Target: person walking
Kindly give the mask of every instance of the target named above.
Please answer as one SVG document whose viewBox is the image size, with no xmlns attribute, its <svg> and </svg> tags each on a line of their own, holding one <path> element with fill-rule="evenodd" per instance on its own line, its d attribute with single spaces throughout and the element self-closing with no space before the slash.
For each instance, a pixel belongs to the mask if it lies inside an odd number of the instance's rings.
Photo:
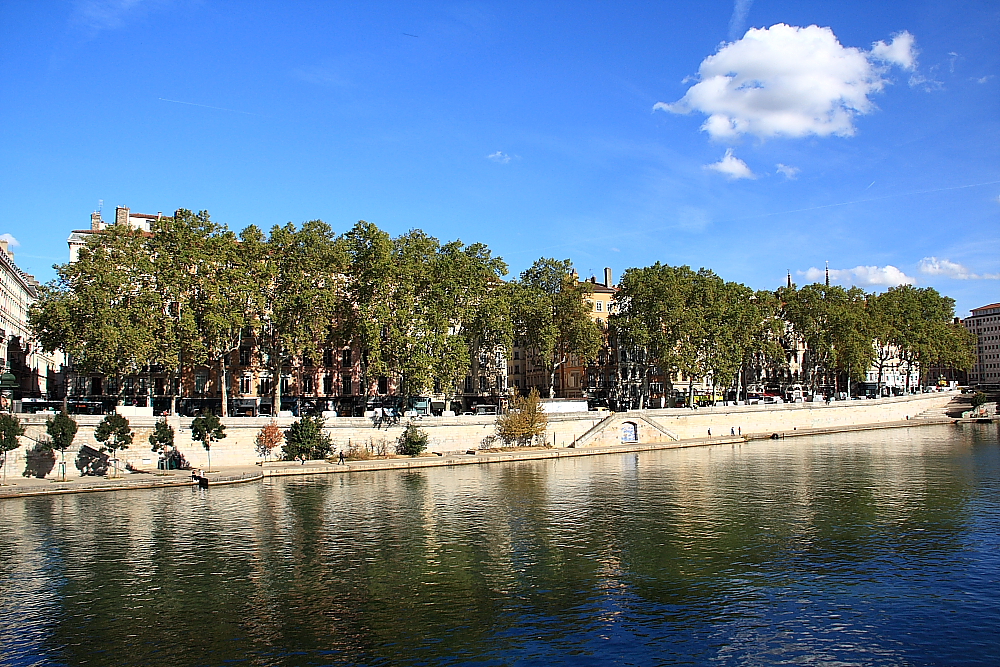
<svg viewBox="0 0 1000 667">
<path fill-rule="evenodd" d="M 711 432 L 711 428 L 709 428 L 707 429 L 708 433 L 708 435 L 710 438 L 712 434 Z"/>
<path fill-rule="evenodd" d="M 345 465 L 345 456 L 343 450 L 339 450 L 338 461 L 338 465 Z"/>
</svg>

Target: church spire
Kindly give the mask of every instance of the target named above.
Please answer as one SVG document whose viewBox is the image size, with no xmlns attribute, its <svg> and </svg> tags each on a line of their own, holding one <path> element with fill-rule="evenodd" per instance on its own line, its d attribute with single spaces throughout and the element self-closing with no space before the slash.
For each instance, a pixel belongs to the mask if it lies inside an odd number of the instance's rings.
<svg viewBox="0 0 1000 667">
<path fill-rule="evenodd" d="M 825 284 L 828 288 L 830 286 L 830 282 L 829 263 L 830 262 L 826 261 L 825 280 Z"/>
</svg>

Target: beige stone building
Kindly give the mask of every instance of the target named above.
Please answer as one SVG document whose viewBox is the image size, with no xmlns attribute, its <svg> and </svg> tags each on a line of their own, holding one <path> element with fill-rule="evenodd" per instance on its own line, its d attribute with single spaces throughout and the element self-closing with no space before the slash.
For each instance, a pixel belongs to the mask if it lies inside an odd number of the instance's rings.
<svg viewBox="0 0 1000 667">
<path fill-rule="evenodd" d="M 0 366 L 14 374 L 19 382 L 13 396 L 14 401 L 53 399 L 62 398 L 62 374 L 63 356 L 58 352 L 50 354 L 43 351 L 31 335 L 27 320 L 28 309 L 38 296 L 39 283 L 36 279 L 19 268 L 14 261 L 14 255 L 7 240 L 0 240 L 0 318 Z"/>
<path fill-rule="evenodd" d="M 962 321 L 963 325 L 971 332 L 976 335 L 976 362 L 973 368 L 968 374 L 969 385 L 983 387 L 1000 387 L 1000 303 L 994 303 L 971 310 L 971 316 Z"/>
</svg>

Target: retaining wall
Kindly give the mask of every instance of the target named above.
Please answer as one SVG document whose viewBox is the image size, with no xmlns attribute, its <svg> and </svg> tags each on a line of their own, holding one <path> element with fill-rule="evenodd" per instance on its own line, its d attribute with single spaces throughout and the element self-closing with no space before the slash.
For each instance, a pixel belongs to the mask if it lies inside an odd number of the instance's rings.
<svg viewBox="0 0 1000 667">
<path fill-rule="evenodd" d="M 550 415 L 547 441 L 557 447 L 588 447 L 621 444 L 623 432 L 630 433 L 632 423 L 639 443 L 656 443 L 707 437 L 710 428 L 712 436 L 729 435 L 732 429 L 745 435 L 787 431 L 803 428 L 824 428 L 898 421 L 914 417 L 925 410 L 945 406 L 955 395 L 954 391 L 906 397 L 847 402 L 721 407 L 697 409 L 661 409 L 608 414 L 594 412 Z M 495 417 L 462 416 L 443 418 L 424 418 L 417 423 L 430 437 L 429 451 L 446 453 L 478 448 L 483 440 L 494 433 Z M 212 468 L 252 465 L 260 460 L 254 445 L 259 431 L 270 418 L 229 418 L 224 421 L 227 437 L 211 446 Z M 375 446 L 384 443 L 390 452 L 403 427 L 373 428 L 371 420 L 363 418 L 334 418 L 327 420 L 326 430 L 339 450 L 357 444 Z M 30 449 L 38 442 L 45 442 L 45 415 L 18 415 L 27 432 L 21 439 L 23 446 L 7 454 L 7 476 L 19 476 L 25 470 Z M 157 456 L 150 450 L 148 438 L 157 419 L 146 417 L 133 417 L 129 420 L 135 435 L 132 447 L 119 454 L 120 459 L 137 467 L 148 469 L 156 467 Z M 175 429 L 177 447 L 193 467 L 208 468 L 208 455 L 202 445 L 191 438 L 190 418 L 169 417 L 168 421 Z M 102 418 L 95 416 L 76 416 L 80 427 L 73 447 L 65 453 L 67 476 L 79 476 L 75 460 L 81 445 L 100 448 L 93 435 L 94 428 Z M 293 418 L 277 419 L 279 427 L 286 428 L 294 422 Z M 58 467 L 53 467 L 49 477 L 58 475 Z"/>
</svg>

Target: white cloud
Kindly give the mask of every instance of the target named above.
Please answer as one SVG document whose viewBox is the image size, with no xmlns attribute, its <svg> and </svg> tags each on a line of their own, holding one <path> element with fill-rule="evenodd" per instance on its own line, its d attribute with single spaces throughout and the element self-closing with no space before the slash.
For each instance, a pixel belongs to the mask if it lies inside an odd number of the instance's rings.
<svg viewBox="0 0 1000 667">
<path fill-rule="evenodd" d="M 506 164 L 510 162 L 512 158 L 508 155 L 500 151 L 496 151 L 496 152 L 485 157 L 491 160 L 502 164 Z"/>
<path fill-rule="evenodd" d="M 944 277 L 961 280 L 995 279 L 1000 279 L 1000 274 L 976 274 L 960 263 L 953 262 L 947 259 L 942 259 L 933 256 L 923 258 L 918 264 L 918 270 L 924 274 Z"/>
<path fill-rule="evenodd" d="M 653 108 L 681 115 L 695 111 L 709 116 L 701 128 L 714 139 L 733 139 L 747 134 L 759 137 L 849 136 L 855 134 L 854 117 L 876 109 L 869 96 L 882 90 L 887 82 L 883 77 L 886 63 L 908 68 L 915 67 L 916 53 L 912 36 L 907 32 L 897 34 L 888 45 L 878 41 L 871 52 L 842 46 L 831 29 L 817 26 L 799 27 L 777 24 L 768 28 L 752 28 L 738 41 L 724 44 L 717 53 L 706 58 L 699 67 L 697 82 L 675 103 L 657 103 Z"/>
<path fill-rule="evenodd" d="M 975 79 L 977 83 L 981 84 L 985 84 L 986 83 L 993 78 L 994 78 L 994 75 L 986 75 L 986 76 L 976 79 Z"/>
<path fill-rule="evenodd" d="M 752 172 L 746 163 L 733 155 L 731 149 L 727 149 L 725 155 L 719 162 L 705 165 L 704 168 L 716 171 L 725 175 L 731 180 L 746 179 L 755 179 L 756 175 Z"/>
<path fill-rule="evenodd" d="M 776 173 L 780 173 L 784 175 L 787 179 L 795 179 L 800 170 L 799 168 L 778 163 L 777 166 Z"/>
<path fill-rule="evenodd" d="M 916 70 L 918 52 L 915 46 L 915 37 L 907 31 L 903 31 L 893 36 L 889 44 L 879 41 L 874 43 L 871 52 L 872 58 L 887 63 L 897 65 L 908 71 Z"/>
<path fill-rule="evenodd" d="M 859 266 L 848 269 L 829 269 L 831 282 L 844 283 L 860 286 L 893 286 L 907 284 L 912 285 L 916 283 L 916 279 L 907 275 L 895 266 L 889 265 L 882 266 Z M 821 282 L 825 280 L 825 270 L 813 267 L 804 272 L 797 272 L 811 282 Z"/>
<path fill-rule="evenodd" d="M 6 241 L 10 247 L 19 247 L 20 245 L 16 238 L 12 235 L 8 233 L 3 233 L 5 234 L 0 234 L 0 240 Z"/>
</svg>

